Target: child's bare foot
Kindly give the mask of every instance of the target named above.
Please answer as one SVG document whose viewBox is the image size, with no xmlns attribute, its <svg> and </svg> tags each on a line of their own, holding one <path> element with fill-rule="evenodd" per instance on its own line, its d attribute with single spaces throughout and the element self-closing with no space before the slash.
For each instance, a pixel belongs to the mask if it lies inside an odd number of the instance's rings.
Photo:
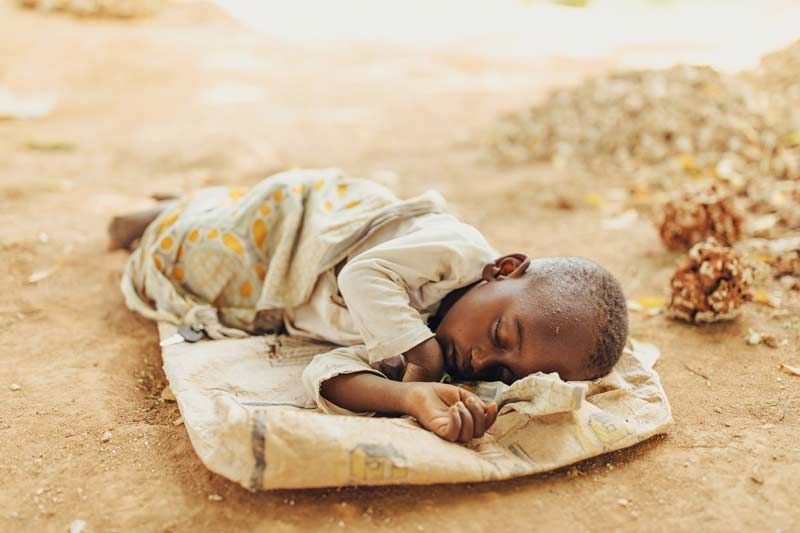
<svg viewBox="0 0 800 533">
<path fill-rule="evenodd" d="M 168 202 L 161 202 L 155 207 L 142 211 L 114 217 L 108 227 L 109 241 L 108 250 L 126 249 L 130 250 L 134 248 L 136 243 L 140 239 L 148 225 L 159 216 L 168 205 Z"/>
</svg>

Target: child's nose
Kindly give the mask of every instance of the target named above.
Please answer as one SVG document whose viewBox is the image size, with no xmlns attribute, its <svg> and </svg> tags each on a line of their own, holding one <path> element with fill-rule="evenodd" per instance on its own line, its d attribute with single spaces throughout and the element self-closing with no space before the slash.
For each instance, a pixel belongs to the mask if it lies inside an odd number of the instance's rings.
<svg viewBox="0 0 800 533">
<path fill-rule="evenodd" d="M 495 350 L 481 345 L 476 345 L 472 347 L 471 355 L 472 353 L 472 366 L 474 371 L 479 374 L 493 365 L 497 357 L 497 354 Z"/>
</svg>

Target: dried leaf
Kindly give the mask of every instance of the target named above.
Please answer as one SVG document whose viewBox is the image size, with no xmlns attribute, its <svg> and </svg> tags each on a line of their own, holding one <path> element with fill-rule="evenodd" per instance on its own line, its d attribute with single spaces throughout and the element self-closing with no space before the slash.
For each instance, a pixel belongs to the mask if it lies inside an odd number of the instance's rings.
<svg viewBox="0 0 800 533">
<path fill-rule="evenodd" d="M 775 256 L 765 253 L 759 254 L 748 254 L 746 257 L 747 260 L 753 262 L 768 263 L 773 260 Z"/>
<path fill-rule="evenodd" d="M 63 263 L 60 259 L 56 264 L 49 268 L 44 270 L 34 272 L 27 278 L 27 282 L 32 284 L 37 283 L 49 277 L 53 274 L 62 266 Z"/>
<path fill-rule="evenodd" d="M 787 364 L 782 362 L 781 364 L 780 362 L 780 369 L 787 373 L 791 375 L 798 376 L 800 376 L 800 367 L 791 366 Z"/>
<path fill-rule="evenodd" d="M 753 301 L 761 304 L 768 305 L 772 307 L 777 308 L 781 306 L 781 300 L 779 296 L 772 294 L 770 294 L 760 288 L 754 292 Z"/>
<path fill-rule="evenodd" d="M 48 94 L 33 95 L 28 97 L 21 97 L 17 96 L 5 89 L 0 88 L 0 120 L 5 119 L 28 119 L 41 117 L 48 114 L 53 108 L 57 99 L 54 95 Z"/>
<path fill-rule="evenodd" d="M 776 214 L 768 214 L 758 217 L 751 217 L 745 225 L 745 232 L 752 235 L 759 236 L 764 236 L 768 235 L 770 231 L 774 229 L 781 218 Z"/>
<path fill-rule="evenodd" d="M 638 219 L 638 212 L 632 209 L 630 209 L 615 217 L 602 220 L 602 226 L 604 230 L 622 230 L 631 227 Z"/>
<path fill-rule="evenodd" d="M 584 203 L 590 206 L 595 207 L 602 207 L 605 203 L 605 199 L 600 195 L 596 193 L 589 193 L 584 195 L 582 199 Z"/>
<path fill-rule="evenodd" d="M 637 301 L 643 308 L 647 309 L 651 309 L 664 307 L 667 305 L 667 301 L 665 298 L 652 296 L 648 296 L 637 299 Z"/>
<path fill-rule="evenodd" d="M 650 296 L 652 297 L 643 297 L 637 300 L 628 300 L 627 304 L 629 311 L 642 313 L 648 316 L 656 316 L 664 312 L 667 304 L 667 300 L 660 297 Z"/>
<path fill-rule="evenodd" d="M 57 141 L 45 141 L 27 140 L 24 145 L 26 149 L 34 151 L 55 152 L 71 152 L 77 150 L 77 145 L 69 142 Z"/>
<path fill-rule="evenodd" d="M 160 397 L 163 401 L 169 401 L 173 402 L 177 400 L 169 385 L 167 384 L 162 391 Z"/>
<path fill-rule="evenodd" d="M 677 156 L 677 161 L 682 170 L 686 172 L 693 173 L 698 170 L 696 162 L 692 155 L 684 153 Z"/>
<path fill-rule="evenodd" d="M 83 533 L 85 530 L 87 524 L 85 520 L 77 519 L 70 523 L 69 528 L 69 533 Z"/>
</svg>

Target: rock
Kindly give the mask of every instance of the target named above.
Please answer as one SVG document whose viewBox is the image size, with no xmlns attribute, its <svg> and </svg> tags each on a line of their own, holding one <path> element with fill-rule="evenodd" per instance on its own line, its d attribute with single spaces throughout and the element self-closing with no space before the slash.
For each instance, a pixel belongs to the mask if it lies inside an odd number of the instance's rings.
<svg viewBox="0 0 800 533">
<path fill-rule="evenodd" d="M 169 385 L 167 383 L 163 389 L 161 393 L 160 398 L 164 401 L 168 401 L 175 402 L 176 398 Z"/>
<path fill-rule="evenodd" d="M 709 239 L 692 247 L 686 260 L 679 264 L 670 282 L 672 294 L 667 313 L 673 318 L 696 324 L 730 320 L 737 317 L 743 303 L 752 299 L 750 289 L 753 279 L 753 269 L 743 263 L 738 252 L 722 245 L 713 238 Z"/>
<path fill-rule="evenodd" d="M 20 391 L 22 388 L 19 384 L 13 383 L 9 386 L 9 390 L 13 392 Z"/>
<path fill-rule="evenodd" d="M 81 533 L 84 531 L 87 524 L 85 520 L 78 519 L 69 524 L 69 533 Z"/>
<path fill-rule="evenodd" d="M 772 348 L 778 348 L 778 341 L 774 335 L 764 334 L 750 329 L 745 337 L 745 340 L 748 345 L 755 345 L 764 344 Z"/>
<path fill-rule="evenodd" d="M 107 430 L 105 431 L 104 431 L 100 438 L 100 441 L 104 443 L 110 441 L 112 435 L 111 431 Z"/>
<path fill-rule="evenodd" d="M 761 343 L 762 339 L 761 334 L 753 330 L 749 330 L 745 338 L 747 344 L 752 345 L 757 345 Z"/>
</svg>

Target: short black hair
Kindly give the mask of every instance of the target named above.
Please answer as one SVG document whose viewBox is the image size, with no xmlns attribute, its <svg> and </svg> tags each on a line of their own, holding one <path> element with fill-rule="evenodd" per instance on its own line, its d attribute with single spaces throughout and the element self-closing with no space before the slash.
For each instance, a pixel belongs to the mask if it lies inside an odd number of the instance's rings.
<svg viewBox="0 0 800 533">
<path fill-rule="evenodd" d="M 594 331 L 594 344 L 584 364 L 592 379 L 607 375 L 618 361 L 625 346 L 628 334 L 628 316 L 626 299 L 621 286 L 611 273 L 596 262 L 580 257 L 563 256 L 537 259 L 532 262 L 528 272 L 531 280 L 531 284 L 541 288 L 543 284 L 548 287 L 563 305 L 570 307 L 591 320 Z"/>
</svg>

